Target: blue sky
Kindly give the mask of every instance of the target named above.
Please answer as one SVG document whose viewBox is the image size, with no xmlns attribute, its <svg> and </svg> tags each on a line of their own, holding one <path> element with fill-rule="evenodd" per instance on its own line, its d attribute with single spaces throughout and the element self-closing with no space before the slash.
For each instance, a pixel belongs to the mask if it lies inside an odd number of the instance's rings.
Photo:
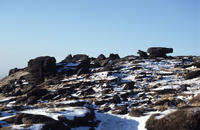
<svg viewBox="0 0 200 130">
<path fill-rule="evenodd" d="M 0 0 L 0 58 L 1 62 L 0 67 L 0 76 L 7 74 L 9 69 L 16 67 L 26 67 L 28 59 L 46 55 L 55 56 L 58 62 L 63 59 L 69 54 L 85 53 L 91 56 L 96 56 L 102 53 L 108 56 L 111 53 L 117 53 L 121 56 L 132 55 L 137 55 L 137 49 L 145 50 L 149 47 L 156 46 L 162 46 L 175 48 L 173 55 L 200 55 L 200 1 L 198 0 Z"/>
</svg>

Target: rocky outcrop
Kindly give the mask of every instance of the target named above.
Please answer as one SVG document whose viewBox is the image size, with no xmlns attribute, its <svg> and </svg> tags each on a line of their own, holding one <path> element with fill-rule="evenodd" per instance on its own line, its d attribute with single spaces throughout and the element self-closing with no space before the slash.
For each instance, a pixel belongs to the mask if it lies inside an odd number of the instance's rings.
<svg viewBox="0 0 200 130">
<path fill-rule="evenodd" d="M 61 63 L 65 63 L 74 62 L 79 62 L 84 60 L 88 60 L 89 58 L 87 55 L 83 54 L 78 54 L 73 56 L 70 54 L 62 61 L 61 62 Z"/>
<path fill-rule="evenodd" d="M 111 60 L 121 59 L 120 58 L 118 54 L 115 54 L 111 53 L 109 57 L 110 61 Z"/>
<path fill-rule="evenodd" d="M 28 67 L 12 74 L 0 82 L 0 116 L 7 120 L 7 125 L 10 129 L 17 121 L 19 125 L 35 127 L 35 123 L 41 123 L 41 129 L 64 129 L 73 128 L 78 129 L 84 127 L 91 129 L 101 129 L 101 127 L 112 122 L 125 122 L 132 123 L 137 126 L 130 116 L 140 118 L 144 123 L 147 115 L 151 115 L 153 111 L 163 116 L 156 116 L 155 120 L 160 123 L 155 123 L 154 119 L 147 123 L 147 129 L 160 129 L 164 121 L 163 129 L 167 128 L 167 117 L 161 114 L 166 113 L 165 110 L 175 109 L 179 110 L 180 108 L 184 115 L 182 108 L 194 107 L 199 106 L 200 96 L 195 94 L 199 91 L 200 78 L 198 70 L 199 57 L 187 56 L 182 57 L 162 58 L 152 57 L 141 52 L 140 56 L 129 56 L 121 58 L 116 54 L 112 54 L 108 57 L 101 55 L 96 58 L 91 58 L 86 55 L 70 55 L 61 63 L 57 63 L 55 68 L 55 61 L 53 57 L 39 57 L 28 62 Z M 178 114 L 175 119 L 171 114 L 168 118 L 173 125 L 172 120 L 180 123 Z M 198 120 L 198 114 L 195 113 L 193 118 L 189 113 L 188 121 L 191 118 L 192 124 L 196 125 L 192 118 Z M 1 120 L 0 125 L 6 129 L 5 120 Z M 32 115 L 21 115 L 17 113 L 28 113 Z M 121 117 L 118 115 L 126 115 L 127 119 Z M 102 120 L 101 124 L 96 120 Z M 169 126 L 170 129 L 174 129 L 174 127 Z M 125 127 L 128 123 L 122 124 Z M 162 51 L 160 55 L 164 56 Z M 182 120 L 185 116 L 179 118 Z M 122 129 L 119 123 L 119 129 Z M 190 127 L 195 129 L 199 127 Z M 160 118 L 164 116 L 163 120 Z M 35 112 L 37 115 L 32 114 Z M 184 75 L 187 80 L 184 79 Z M 193 96 L 196 96 L 191 100 Z M 40 115 L 46 115 L 45 117 Z M 179 127 L 184 129 L 185 127 Z M 28 129 L 28 127 L 23 128 Z"/>
<path fill-rule="evenodd" d="M 29 81 L 38 84 L 36 83 L 41 83 L 43 82 L 45 77 L 49 77 L 50 76 L 55 75 L 56 71 L 56 61 L 54 57 L 45 56 L 43 57 L 38 57 L 29 61 L 28 64 L 28 70 L 31 74 L 29 78 L 30 78 Z"/>
<path fill-rule="evenodd" d="M 148 48 L 147 51 L 149 53 L 150 57 L 166 57 L 166 54 L 171 53 L 173 53 L 173 48 L 158 47 L 150 47 L 152 48 Z"/>
</svg>

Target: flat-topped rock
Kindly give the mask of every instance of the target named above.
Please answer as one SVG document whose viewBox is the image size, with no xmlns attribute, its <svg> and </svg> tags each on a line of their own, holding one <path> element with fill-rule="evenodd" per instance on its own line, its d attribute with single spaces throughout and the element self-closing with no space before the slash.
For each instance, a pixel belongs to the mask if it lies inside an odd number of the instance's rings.
<svg viewBox="0 0 200 130">
<path fill-rule="evenodd" d="M 173 48 L 158 47 L 150 47 L 152 48 L 148 48 L 147 51 L 149 53 L 150 57 L 166 57 L 166 54 L 171 53 L 173 53 Z"/>
<path fill-rule="evenodd" d="M 34 59 L 31 59 L 28 63 L 28 70 L 31 74 L 30 78 L 31 76 L 33 79 L 37 79 L 37 82 L 42 82 L 44 81 L 44 77 L 49 77 L 47 76 L 54 75 L 56 72 L 56 59 L 54 57 L 46 56 L 41 56 L 43 57 L 38 57 Z"/>
</svg>

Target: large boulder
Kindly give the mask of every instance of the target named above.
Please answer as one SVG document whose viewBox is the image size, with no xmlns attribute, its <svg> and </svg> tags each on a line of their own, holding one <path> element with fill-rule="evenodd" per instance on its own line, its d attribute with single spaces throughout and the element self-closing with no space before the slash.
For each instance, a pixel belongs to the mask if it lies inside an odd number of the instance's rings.
<svg viewBox="0 0 200 130">
<path fill-rule="evenodd" d="M 166 57 L 166 54 L 171 53 L 173 53 L 173 48 L 158 47 L 151 47 L 153 48 L 148 48 L 147 51 L 150 55 L 150 57 Z"/>
<path fill-rule="evenodd" d="M 56 59 L 53 57 L 45 56 L 43 57 L 38 57 L 29 61 L 28 64 L 28 70 L 31 74 L 31 77 L 30 75 L 29 80 L 36 81 L 34 82 L 39 83 L 43 82 L 45 77 L 48 77 L 54 75 L 56 72 Z"/>
<path fill-rule="evenodd" d="M 157 114 L 152 115 L 148 120 L 147 119 L 146 126 L 147 130 L 199 130 L 200 128 L 200 111 L 199 107 L 194 107 L 192 108 L 188 108 L 180 109 L 176 111 L 165 116 Z"/>
</svg>

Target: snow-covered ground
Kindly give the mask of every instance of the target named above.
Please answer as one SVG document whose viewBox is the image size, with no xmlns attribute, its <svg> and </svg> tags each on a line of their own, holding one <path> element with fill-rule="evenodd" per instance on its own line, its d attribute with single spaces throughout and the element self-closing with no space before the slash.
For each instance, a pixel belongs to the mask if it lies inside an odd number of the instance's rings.
<svg viewBox="0 0 200 130">
<path fill-rule="evenodd" d="M 191 70 L 196 70 L 197 68 L 193 66 L 186 68 L 175 67 L 181 64 L 186 65 L 190 64 L 190 62 L 183 63 L 181 59 L 161 59 L 157 60 L 153 59 L 135 59 L 132 61 L 126 61 L 120 62 L 112 66 L 114 68 L 119 68 L 108 71 L 97 71 L 102 69 L 101 67 L 93 70 L 89 75 L 82 75 L 78 76 L 75 74 L 71 76 L 66 76 L 57 83 L 46 87 L 50 93 L 57 95 L 49 99 L 43 100 L 41 99 L 36 103 L 32 105 L 20 104 L 23 108 L 23 110 L 12 110 L 16 101 L 20 96 L 13 97 L 13 96 L 1 98 L 0 103 L 1 107 L 9 107 L 11 110 L 0 111 L 0 126 L 5 127 L 10 126 L 14 129 L 23 129 L 25 125 L 8 124 L 2 120 L 15 116 L 18 113 L 38 114 L 46 116 L 58 121 L 58 117 L 62 116 L 69 120 L 74 120 L 74 117 L 84 117 L 89 112 L 91 107 L 95 112 L 96 120 L 100 121 L 99 125 L 94 129 L 99 130 L 145 130 L 145 124 L 146 122 L 152 114 L 158 113 L 161 114 L 155 118 L 160 119 L 166 115 L 176 110 L 176 104 L 171 105 L 171 101 L 180 99 L 182 104 L 180 105 L 187 105 L 190 99 L 200 93 L 200 77 L 198 77 L 193 79 L 185 80 L 182 74 Z M 63 70 L 74 69 L 81 63 L 69 63 L 67 64 L 58 64 L 59 66 L 63 66 L 63 68 L 59 68 L 58 73 Z M 146 111 L 138 117 L 130 116 L 131 108 L 139 109 L 142 108 Z M 125 105 L 128 111 L 124 114 L 116 114 L 113 112 L 119 105 Z M 30 126 L 26 129 L 36 130 L 40 130 L 44 124 L 34 124 Z M 91 127 L 85 126 L 72 128 L 72 130 L 87 130 Z M 56 94 L 57 90 L 65 88 L 66 92 L 59 91 L 61 95 Z M 189 86 L 185 90 L 181 90 L 181 86 L 185 84 Z M 85 104 L 78 106 L 74 106 L 70 104 L 85 103 Z M 134 82 L 134 86 L 126 86 L 130 82 Z M 108 107 L 108 111 L 101 111 L 100 113 L 101 108 L 105 108 Z M 27 85 L 30 83 L 23 81 L 22 85 Z M 105 101 L 105 103 L 99 103 L 96 101 Z M 114 96 L 118 96 L 115 102 Z M 16 85 L 21 86 L 17 82 Z M 172 90 L 173 92 L 169 91 L 167 90 Z"/>
</svg>

